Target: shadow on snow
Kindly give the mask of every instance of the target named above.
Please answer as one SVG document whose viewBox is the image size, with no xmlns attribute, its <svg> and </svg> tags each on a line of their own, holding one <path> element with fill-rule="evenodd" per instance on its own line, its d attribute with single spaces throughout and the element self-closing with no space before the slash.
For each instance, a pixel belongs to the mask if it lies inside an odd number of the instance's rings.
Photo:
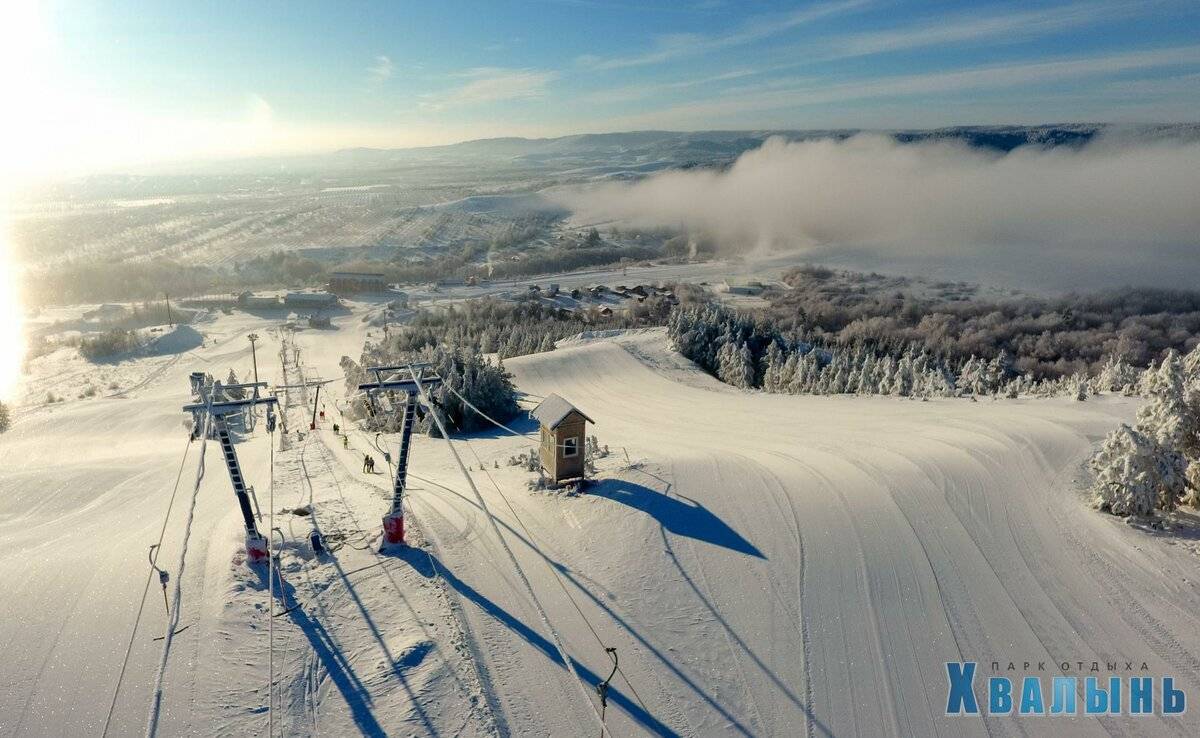
<svg viewBox="0 0 1200 738">
<path fill-rule="evenodd" d="M 430 579 L 443 578 L 456 592 L 529 642 L 554 663 L 564 667 L 564 678 L 570 678 L 559 652 L 553 643 L 454 575 L 445 565 L 425 550 L 405 547 L 396 551 L 386 551 L 382 555 L 398 558 L 408 563 L 415 571 Z M 609 699 L 646 728 L 657 735 L 673 737 L 679 735 L 668 726 L 663 724 L 615 686 L 611 686 L 608 693 Z M 594 689 L 603 679 L 576 659 L 572 659 L 572 664 L 581 678 Z"/>
<path fill-rule="evenodd" d="M 652 517 L 668 532 L 704 542 L 758 558 L 766 558 L 757 548 L 704 506 L 689 498 L 661 493 L 644 486 L 623 479 L 606 479 L 592 482 L 587 488 L 588 494 L 605 498 L 644 512 Z"/>
</svg>

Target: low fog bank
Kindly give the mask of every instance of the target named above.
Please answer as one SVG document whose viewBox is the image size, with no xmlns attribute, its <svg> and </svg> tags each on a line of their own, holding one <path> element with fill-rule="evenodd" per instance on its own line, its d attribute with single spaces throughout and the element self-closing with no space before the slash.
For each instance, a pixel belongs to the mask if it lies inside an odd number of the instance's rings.
<svg viewBox="0 0 1200 738">
<path fill-rule="evenodd" d="M 941 277 L 999 282 L 1030 289 L 1071 289 L 1132 285 L 1197 288 L 1200 281 L 1200 143 L 1103 138 L 1080 148 L 1022 147 L 1004 155 L 951 142 L 900 143 L 881 135 L 861 135 L 842 141 L 826 140 L 790 143 L 773 138 L 723 171 L 671 171 L 633 183 L 611 183 L 549 193 L 586 222 L 620 221 L 643 226 L 679 227 L 716 236 L 726 249 L 750 253 L 799 248 L 809 258 L 858 267 L 934 273 Z"/>
</svg>

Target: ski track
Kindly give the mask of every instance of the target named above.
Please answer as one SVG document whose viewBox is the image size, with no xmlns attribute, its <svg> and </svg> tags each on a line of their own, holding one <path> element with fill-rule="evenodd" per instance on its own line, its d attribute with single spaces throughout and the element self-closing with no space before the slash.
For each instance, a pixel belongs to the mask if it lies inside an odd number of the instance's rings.
<svg viewBox="0 0 1200 738">
<path fill-rule="evenodd" d="M 582 675 L 590 682 L 607 675 L 610 666 L 588 625 L 622 656 L 606 718 L 612 735 L 989 735 L 1197 735 L 1196 710 L 1177 717 L 951 718 L 942 714 L 947 660 L 1000 661 L 1146 660 L 1156 677 L 1164 667 L 1194 695 L 1200 687 L 1200 606 L 1191 549 L 1089 511 L 1075 490 L 1077 470 L 1097 437 L 1133 413 L 1128 399 L 966 402 L 766 396 L 723 387 L 668 353 L 660 331 L 568 345 L 554 352 L 506 360 L 519 389 L 535 396 L 558 392 L 598 419 L 595 432 L 618 452 L 601 463 L 603 484 L 578 497 L 528 492 L 521 469 L 502 466 L 475 481 Z M 356 473 L 363 453 L 379 454 L 370 435 L 358 432 L 346 450 L 323 430 L 307 432 L 307 391 L 285 398 L 306 438 L 275 461 L 275 497 L 315 505 L 309 520 L 288 515 L 287 584 L 303 616 L 276 619 L 278 725 L 298 736 L 338 733 L 365 719 L 419 734 L 577 735 L 594 724 L 492 533 L 441 440 L 415 437 L 407 502 L 409 536 L 428 561 L 373 552 L 392 479 Z M 264 325 L 245 316 L 214 316 L 205 345 L 186 354 L 133 361 L 141 375 L 115 398 L 73 402 L 25 415 L 0 446 L 1 566 L 42 581 L 57 600 L 49 617 L 18 601 L 0 603 L 0 616 L 10 616 L 0 682 L 13 686 L 0 734 L 94 735 L 98 704 L 59 714 L 54 707 L 63 694 L 108 690 L 123 643 L 100 627 L 127 634 L 149 532 L 164 506 L 163 473 L 178 457 L 179 413 L 191 369 L 250 369 L 245 334 Z M 261 596 L 239 560 L 240 524 L 221 464 L 210 458 L 184 588 L 185 624 L 168 671 L 164 732 L 232 735 L 264 731 Z M 356 313 L 338 319 L 344 333 L 296 333 L 306 361 L 285 374 L 336 376 L 338 356 L 357 352 L 366 329 Z M 150 601 L 114 723 L 123 735 L 140 729 L 147 668 L 162 615 Z M 100 417 L 114 425 L 107 446 L 61 461 L 45 442 L 87 444 L 74 425 L 97 425 Z M 529 447 L 529 439 L 487 435 L 470 439 L 470 448 L 487 467 Z M 238 443 L 246 475 L 263 485 L 268 457 L 259 432 Z M 54 551 L 83 540 L 97 549 L 97 562 L 78 571 L 56 565 Z M 300 555 L 310 525 L 345 545 L 322 563 Z M 337 660 L 332 666 L 303 633 L 307 621 Z M 221 228 L 194 236 L 195 248 L 209 248 L 225 237 Z M 280 337 L 272 330 L 260 346 L 267 366 Z M 366 703 L 355 708 L 347 679 Z M 26 492 L 35 474 L 44 494 Z M 159 562 L 178 542 L 169 534 Z M 586 623 L 554 579 L 577 601 Z"/>
</svg>

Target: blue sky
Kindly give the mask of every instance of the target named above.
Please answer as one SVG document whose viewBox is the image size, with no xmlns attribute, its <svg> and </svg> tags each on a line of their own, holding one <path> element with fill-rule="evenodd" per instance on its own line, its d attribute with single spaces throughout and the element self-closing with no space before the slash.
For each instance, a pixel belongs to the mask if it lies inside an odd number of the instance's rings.
<svg viewBox="0 0 1200 738">
<path fill-rule="evenodd" d="M 24 151 L 28 166 L 50 166 L 51 155 L 83 164 L 102 150 L 109 164 L 130 161 L 334 149 L 347 146 L 407 146 L 503 135 L 542 136 L 633 129 L 912 127 L 1005 122 L 1197 120 L 1200 107 L 1200 4 L 1192 0 L 971 3 L 846 0 L 799 2 L 541 0 L 472 2 L 338 2 L 171 3 L 142 1 L 105 3 L 51 2 L 9 24 L 24 45 L 7 53 L 23 71 L 29 137 L 57 141 Z"/>
</svg>

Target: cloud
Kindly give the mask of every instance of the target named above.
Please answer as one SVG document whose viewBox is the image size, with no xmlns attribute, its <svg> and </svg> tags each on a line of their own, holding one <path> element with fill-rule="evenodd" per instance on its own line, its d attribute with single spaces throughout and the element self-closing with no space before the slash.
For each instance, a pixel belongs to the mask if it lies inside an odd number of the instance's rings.
<svg viewBox="0 0 1200 738">
<path fill-rule="evenodd" d="M 616 57 L 602 57 L 594 55 L 584 55 L 577 58 L 577 63 L 594 70 L 611 70 L 657 64 L 689 56 L 699 55 L 750 43 L 778 35 L 795 28 L 821 19 L 854 10 L 868 4 L 867 0 L 839 0 L 810 6 L 783 14 L 762 15 L 750 19 L 736 30 L 724 34 L 712 35 L 685 33 L 670 34 L 659 37 L 654 49 L 638 54 Z"/>
<path fill-rule="evenodd" d="M 1028 11 L 981 14 L 977 12 L 938 19 L 932 23 L 927 20 L 904 27 L 849 35 L 830 40 L 830 58 L 862 56 L 914 49 L 984 41 L 1016 42 L 1081 26 L 1113 21 L 1134 15 L 1142 5 L 1128 2 L 1082 2 L 1067 5 Z"/>
<path fill-rule="evenodd" d="M 944 95 L 992 90 L 1034 87 L 1066 80 L 1108 76 L 1140 70 L 1200 64 L 1200 45 L 1142 50 L 1095 56 L 1061 58 L 1022 63 L 993 65 L 940 72 L 876 77 L 831 84 L 818 80 L 781 79 L 730 90 L 720 96 L 610 120 L 611 126 L 626 127 L 688 125 L 691 120 L 706 119 L 711 124 L 724 116 L 739 116 L 762 111 L 780 111 L 852 101 Z"/>
<path fill-rule="evenodd" d="M 612 104 L 640 100 L 667 93 L 741 79 L 762 74 L 764 70 L 745 68 L 732 70 L 718 74 L 701 77 L 684 79 L 666 82 L 637 84 L 603 89 L 580 95 L 579 101 L 595 104 Z"/>
<path fill-rule="evenodd" d="M 367 69 L 368 79 L 375 84 L 381 84 L 391 78 L 394 72 L 394 65 L 391 59 L 384 54 L 375 56 L 371 65 Z"/>
<path fill-rule="evenodd" d="M 775 139 L 741 157 L 728 171 L 667 172 L 633 184 L 611 184 L 556 192 L 551 195 L 585 222 L 621 221 L 648 226 L 685 227 L 713 234 L 747 251 L 800 247 L 817 258 L 855 259 L 854 265 L 875 268 L 899 264 L 922 265 L 957 278 L 998 278 L 1024 287 L 1079 287 L 1132 283 L 1194 287 L 1200 276 L 1200 142 L 1100 140 L 1081 149 L 1024 147 L 1003 156 L 953 143 L 898 144 L 886 136 L 862 135 L 840 142 L 830 140 L 796 143 Z"/>
<path fill-rule="evenodd" d="M 475 105 L 500 101 L 537 99 L 545 95 L 547 85 L 559 77 L 558 72 L 526 69 L 512 69 L 492 67 L 482 67 L 468 70 L 457 76 L 469 79 L 466 83 L 443 92 L 425 96 L 419 104 L 422 109 L 434 111 L 454 107 Z"/>
</svg>

